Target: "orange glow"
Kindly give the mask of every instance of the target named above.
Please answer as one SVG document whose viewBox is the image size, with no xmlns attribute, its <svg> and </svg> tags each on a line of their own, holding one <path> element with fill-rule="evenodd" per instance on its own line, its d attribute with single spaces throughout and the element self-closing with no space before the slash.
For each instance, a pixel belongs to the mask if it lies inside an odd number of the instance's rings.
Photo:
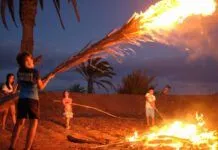
<svg viewBox="0 0 218 150">
<path fill-rule="evenodd" d="M 135 13 L 134 17 L 137 19 L 140 18 L 140 24 L 141 32 L 146 31 L 146 33 L 148 29 L 172 29 L 176 25 L 181 23 L 187 18 L 190 16 L 195 15 L 199 15 L 206 16 L 211 15 L 215 12 L 216 8 L 216 4 L 215 0 L 163 0 L 148 8 L 149 9 L 144 12 L 139 13 Z"/>
<path fill-rule="evenodd" d="M 214 150 L 218 148 L 218 138 L 216 135 L 215 131 L 208 131 L 208 130 L 205 126 L 204 127 L 205 123 L 203 119 L 203 115 L 200 115 L 196 114 L 196 117 L 197 123 L 195 124 L 186 123 L 181 121 L 176 121 L 172 123 L 159 128 L 153 128 L 150 133 L 147 133 L 140 135 L 136 132 L 135 131 L 134 135 L 126 138 L 128 142 L 144 142 L 144 145 L 150 147 L 156 147 L 162 145 L 162 146 L 166 146 L 174 148 L 179 149 L 183 147 L 184 148 L 187 144 L 199 148 L 203 145 L 208 149 Z"/>
</svg>

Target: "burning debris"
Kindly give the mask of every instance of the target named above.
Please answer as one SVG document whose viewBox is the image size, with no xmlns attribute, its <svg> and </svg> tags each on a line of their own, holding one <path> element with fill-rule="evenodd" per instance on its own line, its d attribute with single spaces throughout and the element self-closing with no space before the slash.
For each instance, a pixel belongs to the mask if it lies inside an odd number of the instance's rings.
<svg viewBox="0 0 218 150">
<path fill-rule="evenodd" d="M 153 128 L 149 131 L 145 133 L 139 135 L 137 131 L 135 131 L 134 135 L 126 138 L 127 141 L 131 143 L 131 147 L 135 148 L 143 146 L 145 148 L 152 148 L 156 149 L 160 148 L 183 149 L 207 149 L 216 150 L 218 147 L 218 137 L 216 132 L 214 131 L 210 131 L 206 128 L 204 118 L 203 120 L 203 116 L 201 113 L 200 115 L 196 113 L 196 123 L 194 124 L 184 122 L 180 121 L 176 121 L 172 123 L 163 126 L 159 128 L 155 127 Z"/>
</svg>

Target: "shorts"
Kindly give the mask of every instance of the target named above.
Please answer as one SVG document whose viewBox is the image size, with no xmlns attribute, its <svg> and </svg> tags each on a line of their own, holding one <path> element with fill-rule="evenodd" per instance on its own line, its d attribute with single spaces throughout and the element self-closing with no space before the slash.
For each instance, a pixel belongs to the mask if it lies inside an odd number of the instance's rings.
<svg viewBox="0 0 218 150">
<path fill-rule="evenodd" d="M 67 118 L 73 118 L 73 112 L 65 112 L 63 115 Z"/>
<path fill-rule="evenodd" d="M 154 109 L 150 108 L 146 108 L 146 117 L 149 117 L 154 118 L 155 114 L 155 113 Z"/>
<path fill-rule="evenodd" d="M 33 119 L 37 119 L 41 118 L 38 116 L 40 116 L 39 109 L 39 101 L 37 100 L 27 98 L 25 99 L 20 99 L 18 100 L 17 113 L 17 119 L 28 119 L 26 118 Z"/>
</svg>

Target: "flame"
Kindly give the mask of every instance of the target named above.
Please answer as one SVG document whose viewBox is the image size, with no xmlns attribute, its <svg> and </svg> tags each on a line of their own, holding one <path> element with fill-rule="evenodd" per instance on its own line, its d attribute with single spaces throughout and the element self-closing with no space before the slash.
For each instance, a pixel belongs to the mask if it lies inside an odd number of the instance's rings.
<svg viewBox="0 0 218 150">
<path fill-rule="evenodd" d="M 209 149 L 214 150 L 218 148 L 218 138 L 215 131 L 208 131 L 208 130 L 205 126 L 205 122 L 202 114 L 196 114 L 196 124 L 185 123 L 181 121 L 176 121 L 170 124 L 164 126 L 160 128 L 153 128 L 150 133 L 146 133 L 139 136 L 138 132 L 136 130 L 133 136 L 129 137 L 126 138 L 127 141 L 132 142 L 143 142 L 144 146 L 153 147 L 162 146 L 166 146 L 178 149 L 182 148 L 186 148 L 187 144 L 190 148 L 190 146 L 200 148 L 202 148 L 203 145 L 205 149 Z"/>
<path fill-rule="evenodd" d="M 178 45 L 188 46 L 185 41 L 181 42 L 181 39 L 175 38 L 175 34 L 178 36 L 184 32 L 178 29 L 178 25 L 181 25 L 188 18 L 192 16 L 204 16 L 202 17 L 213 15 L 216 10 L 217 5 L 215 0 L 163 0 L 149 7 L 145 12 L 135 13 L 129 21 L 128 23 L 133 22 L 135 23 L 137 29 L 133 32 L 125 35 L 134 41 L 138 41 L 143 42 L 153 41 L 168 45 L 180 46 Z M 137 45 L 141 45 L 136 42 L 135 43 Z M 132 28 L 128 29 L 132 31 Z M 190 31 L 192 29 L 189 27 Z"/>
<path fill-rule="evenodd" d="M 148 29 L 156 29 L 154 30 L 161 29 L 171 29 L 177 25 L 182 23 L 184 20 L 190 16 L 195 15 L 199 15 L 206 16 L 211 15 L 215 12 L 216 8 L 216 4 L 215 0 L 163 0 L 148 8 L 150 9 L 147 10 L 147 11 L 139 13 L 135 13 L 134 17 L 137 19 L 140 18 L 140 24 L 141 32 L 146 31 L 146 33 Z"/>
</svg>

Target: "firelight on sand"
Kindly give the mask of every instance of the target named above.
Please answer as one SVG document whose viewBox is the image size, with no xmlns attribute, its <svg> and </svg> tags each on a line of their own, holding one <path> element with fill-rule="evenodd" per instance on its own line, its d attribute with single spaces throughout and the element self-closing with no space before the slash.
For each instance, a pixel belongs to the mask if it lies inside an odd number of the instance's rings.
<svg viewBox="0 0 218 150">
<path fill-rule="evenodd" d="M 136 142 L 142 142 L 145 147 L 155 147 L 159 148 L 164 147 L 170 147 L 176 149 L 184 148 L 201 149 L 209 149 L 214 150 L 218 148 L 218 138 L 216 135 L 215 131 L 210 131 L 205 127 L 205 123 L 203 117 L 203 115 L 200 115 L 196 114 L 196 122 L 195 124 L 187 123 L 180 121 L 176 121 L 170 124 L 164 125 L 163 127 L 157 128 L 157 127 L 152 129 L 147 133 L 140 135 L 139 136 L 136 130 L 134 134 L 134 135 L 130 137 L 127 137 L 126 140 L 132 143 Z"/>
</svg>

